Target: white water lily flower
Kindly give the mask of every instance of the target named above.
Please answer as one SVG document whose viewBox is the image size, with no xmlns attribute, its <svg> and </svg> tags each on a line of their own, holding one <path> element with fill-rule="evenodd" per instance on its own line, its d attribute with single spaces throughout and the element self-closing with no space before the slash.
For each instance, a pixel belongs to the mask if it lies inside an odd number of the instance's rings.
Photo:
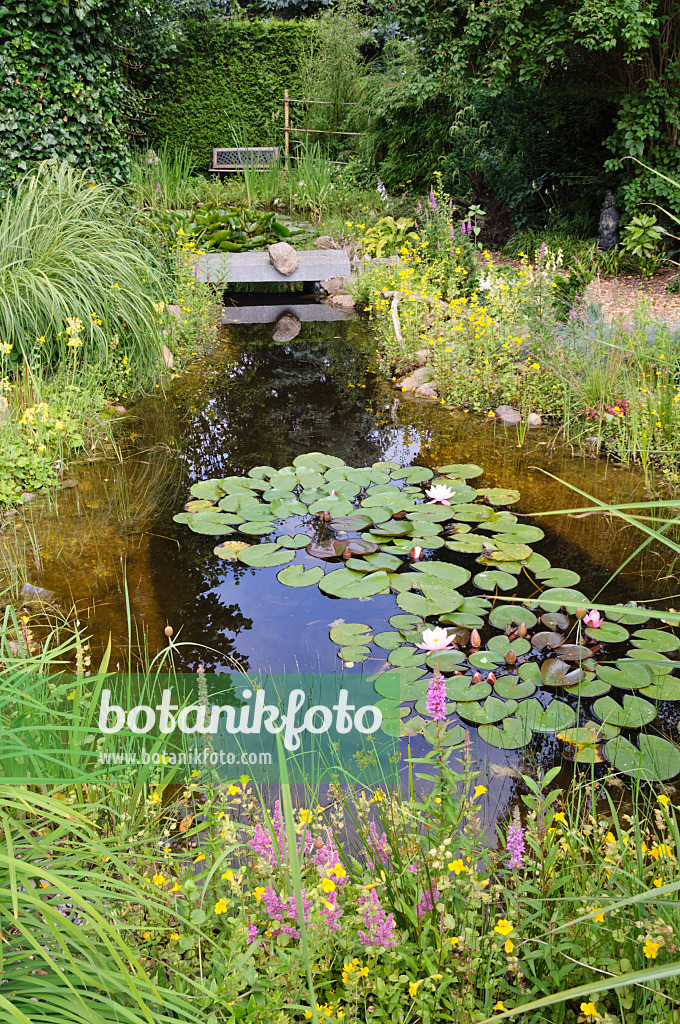
<svg viewBox="0 0 680 1024">
<path fill-rule="evenodd" d="M 455 636 L 449 636 L 445 628 L 439 627 L 435 627 L 432 629 L 425 629 L 423 632 L 423 642 L 414 645 L 420 649 L 430 651 L 443 650 L 455 643 Z"/>
<path fill-rule="evenodd" d="M 431 500 L 427 503 L 439 503 L 445 505 L 450 505 L 451 503 L 449 499 L 453 497 L 455 492 L 446 485 L 440 484 L 436 484 L 427 489 L 426 488 L 426 493 Z"/>
</svg>

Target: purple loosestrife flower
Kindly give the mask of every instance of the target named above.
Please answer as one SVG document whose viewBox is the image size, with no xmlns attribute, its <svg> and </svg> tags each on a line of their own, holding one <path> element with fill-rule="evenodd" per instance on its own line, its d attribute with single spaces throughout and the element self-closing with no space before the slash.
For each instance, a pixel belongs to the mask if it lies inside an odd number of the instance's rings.
<svg viewBox="0 0 680 1024">
<path fill-rule="evenodd" d="M 422 205 L 419 201 L 417 208 L 417 210 L 418 214 L 422 214 Z"/>
<path fill-rule="evenodd" d="M 426 708 L 428 714 L 435 721 L 443 721 L 446 717 L 446 689 L 444 679 L 438 668 L 435 668 L 433 678 L 430 684 L 427 695 Z"/>
<path fill-rule="evenodd" d="M 440 896 L 439 892 L 431 881 L 428 888 L 424 893 L 418 905 L 417 912 L 418 919 L 422 917 L 429 911 L 433 909 Z"/>
<path fill-rule="evenodd" d="M 524 829 L 513 822 L 508 830 L 506 849 L 510 855 L 509 868 L 523 867 L 525 849 L 524 838 Z"/>
<path fill-rule="evenodd" d="M 394 917 L 392 913 L 386 915 L 375 890 L 371 889 L 368 893 L 363 893 L 359 899 L 359 906 L 362 910 L 364 926 L 366 930 L 358 930 L 358 937 L 364 946 L 379 946 L 386 948 L 397 945 L 393 934 L 394 930 Z"/>
<path fill-rule="evenodd" d="M 441 243 L 439 242 L 437 242 L 437 248 L 438 250 L 441 249 Z"/>
<path fill-rule="evenodd" d="M 157 193 L 160 198 L 161 195 L 161 184 L 159 181 L 157 184 Z"/>
<path fill-rule="evenodd" d="M 545 256 L 547 250 L 547 246 L 545 242 L 542 242 L 540 247 L 539 254 L 541 258 Z"/>
<path fill-rule="evenodd" d="M 468 220 L 467 225 L 467 229 L 468 233 L 472 231 L 472 225 L 471 220 Z"/>
<path fill-rule="evenodd" d="M 433 190 L 431 190 L 429 198 L 430 205 L 433 211 L 437 212 L 438 207 L 437 206 L 435 195 Z"/>
<path fill-rule="evenodd" d="M 466 231 L 466 227 L 465 222 L 462 222 L 461 225 L 461 234 L 464 235 L 465 235 Z"/>
<path fill-rule="evenodd" d="M 257 937 L 259 933 L 257 926 L 251 923 L 248 928 L 248 941 L 253 942 Z"/>
</svg>

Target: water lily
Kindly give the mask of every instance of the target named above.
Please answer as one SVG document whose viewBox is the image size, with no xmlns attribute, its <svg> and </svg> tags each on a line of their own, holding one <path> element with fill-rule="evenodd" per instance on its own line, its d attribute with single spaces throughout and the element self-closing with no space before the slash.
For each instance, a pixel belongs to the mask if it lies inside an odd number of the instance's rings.
<svg viewBox="0 0 680 1024">
<path fill-rule="evenodd" d="M 591 609 L 583 620 L 586 625 L 595 628 L 599 628 L 603 621 L 603 618 L 596 609 Z"/>
<path fill-rule="evenodd" d="M 433 627 L 435 628 L 423 630 L 423 642 L 415 645 L 422 650 L 432 651 L 443 650 L 451 646 L 455 641 L 455 636 L 449 636 L 445 628 L 441 627 Z"/>
<path fill-rule="evenodd" d="M 435 484 L 425 491 L 430 499 L 429 503 L 439 503 L 443 505 L 450 505 L 451 503 L 449 499 L 453 497 L 455 492 L 446 485 L 440 484 Z"/>
<path fill-rule="evenodd" d="M 423 556 L 424 551 L 422 547 L 415 545 L 409 552 L 408 558 L 412 561 L 416 561 L 420 560 Z"/>
</svg>

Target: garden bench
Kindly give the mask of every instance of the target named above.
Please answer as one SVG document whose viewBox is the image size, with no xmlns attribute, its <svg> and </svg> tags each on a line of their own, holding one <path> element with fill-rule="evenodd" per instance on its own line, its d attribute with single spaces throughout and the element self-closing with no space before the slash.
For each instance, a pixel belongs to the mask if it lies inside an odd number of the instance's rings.
<svg viewBox="0 0 680 1024">
<path fill-rule="evenodd" d="M 212 164 L 208 172 L 220 175 L 243 172 L 245 168 L 252 170 L 265 170 L 274 165 L 278 159 L 279 147 L 228 147 L 228 148 L 213 148 Z"/>
</svg>

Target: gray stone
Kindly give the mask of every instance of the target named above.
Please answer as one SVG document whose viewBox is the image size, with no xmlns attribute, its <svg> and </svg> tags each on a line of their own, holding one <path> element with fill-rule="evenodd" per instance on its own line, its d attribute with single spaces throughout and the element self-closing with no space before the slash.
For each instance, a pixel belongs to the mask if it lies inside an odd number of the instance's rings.
<svg viewBox="0 0 680 1024">
<path fill-rule="evenodd" d="M 506 405 L 500 405 L 495 411 L 495 415 L 499 422 L 509 425 L 517 425 L 521 420 L 521 414 L 518 410 Z"/>
<path fill-rule="evenodd" d="M 57 597 L 56 592 L 35 586 L 29 583 L 25 583 L 20 590 L 20 597 L 29 602 L 35 602 L 43 604 L 47 604 L 53 602 Z"/>
<path fill-rule="evenodd" d="M 301 328 L 301 322 L 297 317 L 290 313 L 283 313 L 276 322 L 272 336 L 273 341 L 285 343 L 291 341 L 299 335 Z"/>
<path fill-rule="evenodd" d="M 414 391 L 422 385 L 429 381 L 431 374 L 430 367 L 422 366 L 414 370 L 412 374 L 404 378 L 400 381 L 398 386 L 406 390 L 410 390 Z"/>
<path fill-rule="evenodd" d="M 347 314 L 339 310 L 334 309 L 325 302 L 314 302 L 284 303 L 280 305 L 268 304 L 263 306 L 257 305 L 235 306 L 225 307 L 220 318 L 221 323 L 229 324 L 274 323 L 285 313 L 289 313 L 302 322 L 333 321 L 341 321 L 347 319 Z"/>
<path fill-rule="evenodd" d="M 343 248 L 342 243 L 336 241 L 330 236 L 320 236 L 316 238 L 315 244 L 318 249 L 332 249 L 339 250 Z"/>
<path fill-rule="evenodd" d="M 163 344 L 162 349 L 162 356 L 165 363 L 169 368 L 173 368 L 174 364 L 174 358 L 172 353 L 167 345 Z"/>
<path fill-rule="evenodd" d="M 350 275 L 345 276 L 336 276 L 320 282 L 321 288 L 328 294 L 334 294 L 343 290 L 351 279 Z"/>
<path fill-rule="evenodd" d="M 288 275 L 283 275 L 272 265 L 268 252 L 247 252 L 230 254 L 215 252 L 196 257 L 194 267 L 196 282 L 217 284 L 282 282 L 281 280 L 311 282 L 322 281 L 332 277 L 349 275 L 351 271 L 350 258 L 344 250 L 303 250 L 296 253 L 299 263 L 297 269 Z"/>
<path fill-rule="evenodd" d="M 427 363 L 430 355 L 429 350 L 421 349 L 416 352 L 416 357 L 418 360 L 418 365 L 423 366 Z"/>
<path fill-rule="evenodd" d="M 529 414 L 528 421 L 528 425 L 531 427 L 537 427 L 542 425 L 542 420 L 541 415 L 533 412 Z"/>
<path fill-rule="evenodd" d="M 431 382 L 427 382 L 416 388 L 415 393 L 419 396 L 433 399 L 438 397 L 435 385 Z"/>
<path fill-rule="evenodd" d="M 282 274 L 288 276 L 298 269 L 299 263 L 299 259 L 298 255 L 292 246 L 286 242 L 279 242 L 268 246 L 269 258 L 274 267 Z"/>
<path fill-rule="evenodd" d="M 33 492 L 23 492 L 19 495 L 23 503 L 29 503 L 35 500 L 36 496 Z"/>
<path fill-rule="evenodd" d="M 328 298 L 327 302 L 334 307 L 345 310 L 350 310 L 354 309 L 355 303 L 353 298 L 348 294 L 340 292 L 333 295 Z"/>
</svg>

